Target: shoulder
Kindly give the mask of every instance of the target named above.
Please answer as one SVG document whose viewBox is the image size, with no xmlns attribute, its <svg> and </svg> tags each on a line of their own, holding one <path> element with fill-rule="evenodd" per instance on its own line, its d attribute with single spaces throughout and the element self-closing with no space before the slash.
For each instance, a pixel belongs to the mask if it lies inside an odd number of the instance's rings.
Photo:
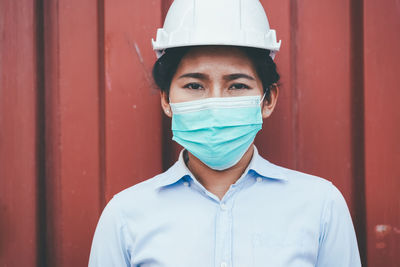
<svg viewBox="0 0 400 267">
<path fill-rule="evenodd" d="M 148 179 L 134 185 L 125 189 L 114 195 L 112 199 L 109 204 L 116 206 L 118 206 L 120 210 L 124 210 L 125 208 L 130 207 L 131 208 L 135 206 L 139 206 L 149 202 L 155 197 L 158 188 L 159 182 L 163 180 L 165 173 L 160 174 Z"/>
<path fill-rule="evenodd" d="M 327 178 L 323 178 L 318 176 L 279 166 L 264 160 L 264 164 L 268 165 L 268 169 L 283 181 L 280 184 L 283 190 L 284 190 L 293 197 L 290 199 L 302 199 L 306 201 L 318 202 L 325 207 L 333 202 L 337 202 L 346 205 L 343 197 L 341 193 L 335 185 Z"/>
<path fill-rule="evenodd" d="M 282 167 L 275 165 L 278 170 L 282 173 L 287 180 L 287 181 L 290 185 L 297 186 L 313 188 L 329 189 L 333 186 L 332 182 L 327 179 L 329 178 L 325 178 L 295 170 L 290 169 L 283 167 Z"/>
<path fill-rule="evenodd" d="M 339 221 L 343 224 L 351 225 L 351 220 L 347 203 L 339 189 L 330 181 L 324 178 L 309 174 L 268 163 L 276 172 L 281 174 L 284 179 L 279 185 L 281 189 L 281 193 L 284 197 L 280 198 L 281 204 L 286 203 L 293 207 L 301 208 L 304 214 L 312 214 L 315 218 L 319 218 L 321 232 L 325 232 L 328 225 L 336 224 Z"/>
<path fill-rule="evenodd" d="M 324 178 L 310 174 L 305 173 L 298 171 L 280 167 L 284 171 L 286 172 L 288 178 L 288 182 L 293 186 L 299 188 L 307 188 L 307 192 L 317 192 L 321 193 L 326 200 L 339 200 L 343 199 L 343 197 L 339 190 L 328 178 Z"/>
<path fill-rule="evenodd" d="M 181 180 L 181 172 L 179 172 L 179 164 L 175 164 L 164 172 L 125 189 L 114 195 L 107 205 L 112 209 L 118 211 L 123 218 L 130 217 L 133 213 L 140 217 L 141 215 L 148 214 L 150 210 L 155 207 L 158 207 L 165 197 L 161 192 L 161 190 L 165 184 L 174 183 Z"/>
<path fill-rule="evenodd" d="M 266 166 L 264 169 L 267 169 L 269 173 L 271 173 L 273 177 L 279 178 L 279 179 L 283 180 L 285 185 L 289 187 L 292 187 L 300 189 L 307 189 L 311 190 L 314 189 L 327 190 L 331 190 L 334 186 L 329 179 L 291 169 L 274 164 L 265 159 L 260 157 L 258 164 L 262 164 Z"/>
<path fill-rule="evenodd" d="M 328 180 L 324 178 L 302 172 L 277 165 L 269 161 L 261 156 L 255 146 L 253 159 L 251 163 L 251 169 L 255 170 L 259 174 L 265 177 L 270 178 L 274 180 L 281 181 L 282 187 L 283 185 L 287 188 L 289 187 L 310 188 L 328 188 L 332 186 L 332 183 Z"/>
</svg>

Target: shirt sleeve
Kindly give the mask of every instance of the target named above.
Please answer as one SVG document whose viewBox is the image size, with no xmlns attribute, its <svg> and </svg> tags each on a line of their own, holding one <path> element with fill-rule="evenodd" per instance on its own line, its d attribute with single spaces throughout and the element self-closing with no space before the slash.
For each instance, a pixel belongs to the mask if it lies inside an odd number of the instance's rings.
<svg viewBox="0 0 400 267">
<path fill-rule="evenodd" d="M 115 196 L 107 205 L 103 211 L 97 226 L 92 243 L 88 267 L 121 266 L 130 266 L 129 241 L 128 236 L 125 232 L 126 230 L 126 226 L 123 220 L 118 202 Z"/>
<path fill-rule="evenodd" d="M 360 259 L 356 237 L 353 225 L 349 211 L 343 196 L 335 186 L 331 185 L 330 189 L 327 195 L 324 212 L 322 216 L 319 250 L 316 267 L 361 267 Z"/>
</svg>

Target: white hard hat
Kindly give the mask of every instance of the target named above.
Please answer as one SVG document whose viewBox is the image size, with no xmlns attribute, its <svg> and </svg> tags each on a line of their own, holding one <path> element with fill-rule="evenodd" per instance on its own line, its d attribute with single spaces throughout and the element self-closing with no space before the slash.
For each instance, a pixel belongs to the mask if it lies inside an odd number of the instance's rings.
<svg viewBox="0 0 400 267">
<path fill-rule="evenodd" d="M 270 29 L 269 23 L 264 10 L 259 0 L 175 0 L 172 4 L 167 14 L 163 28 L 158 29 L 156 40 L 152 40 L 153 48 L 156 51 L 157 57 L 160 57 L 165 49 L 175 47 L 205 45 L 226 45 L 252 47 L 266 49 L 270 50 L 272 58 L 279 49 L 282 41 L 277 42 L 275 30 Z"/>
</svg>

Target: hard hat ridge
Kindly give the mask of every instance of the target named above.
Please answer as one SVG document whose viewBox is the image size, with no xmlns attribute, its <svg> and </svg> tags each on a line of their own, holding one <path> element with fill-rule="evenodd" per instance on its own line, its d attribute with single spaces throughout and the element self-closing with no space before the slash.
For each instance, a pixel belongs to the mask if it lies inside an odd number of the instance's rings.
<svg viewBox="0 0 400 267">
<path fill-rule="evenodd" d="M 175 47 L 205 45 L 227 45 L 253 47 L 270 50 L 272 57 L 280 49 L 280 41 L 277 43 L 275 31 L 270 29 L 268 19 L 262 6 L 259 0 L 175 0 L 172 4 L 167 14 L 163 27 L 157 30 L 156 41 L 152 40 L 154 49 L 159 57 L 165 49 Z"/>
</svg>

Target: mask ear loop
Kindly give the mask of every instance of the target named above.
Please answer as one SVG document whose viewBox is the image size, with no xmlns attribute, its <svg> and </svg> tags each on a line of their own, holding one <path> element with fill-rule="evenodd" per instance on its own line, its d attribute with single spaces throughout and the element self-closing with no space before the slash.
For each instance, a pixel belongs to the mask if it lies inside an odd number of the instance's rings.
<svg viewBox="0 0 400 267">
<path fill-rule="evenodd" d="M 259 103 L 260 104 L 262 104 L 268 91 L 267 89 L 266 91 L 263 95 Z"/>
<path fill-rule="evenodd" d="M 170 108 L 171 109 L 167 110 L 167 113 L 172 115 L 173 113 L 172 114 L 172 109 L 170 105 L 171 105 L 171 101 L 169 95 L 168 97 L 168 103 Z"/>
</svg>

